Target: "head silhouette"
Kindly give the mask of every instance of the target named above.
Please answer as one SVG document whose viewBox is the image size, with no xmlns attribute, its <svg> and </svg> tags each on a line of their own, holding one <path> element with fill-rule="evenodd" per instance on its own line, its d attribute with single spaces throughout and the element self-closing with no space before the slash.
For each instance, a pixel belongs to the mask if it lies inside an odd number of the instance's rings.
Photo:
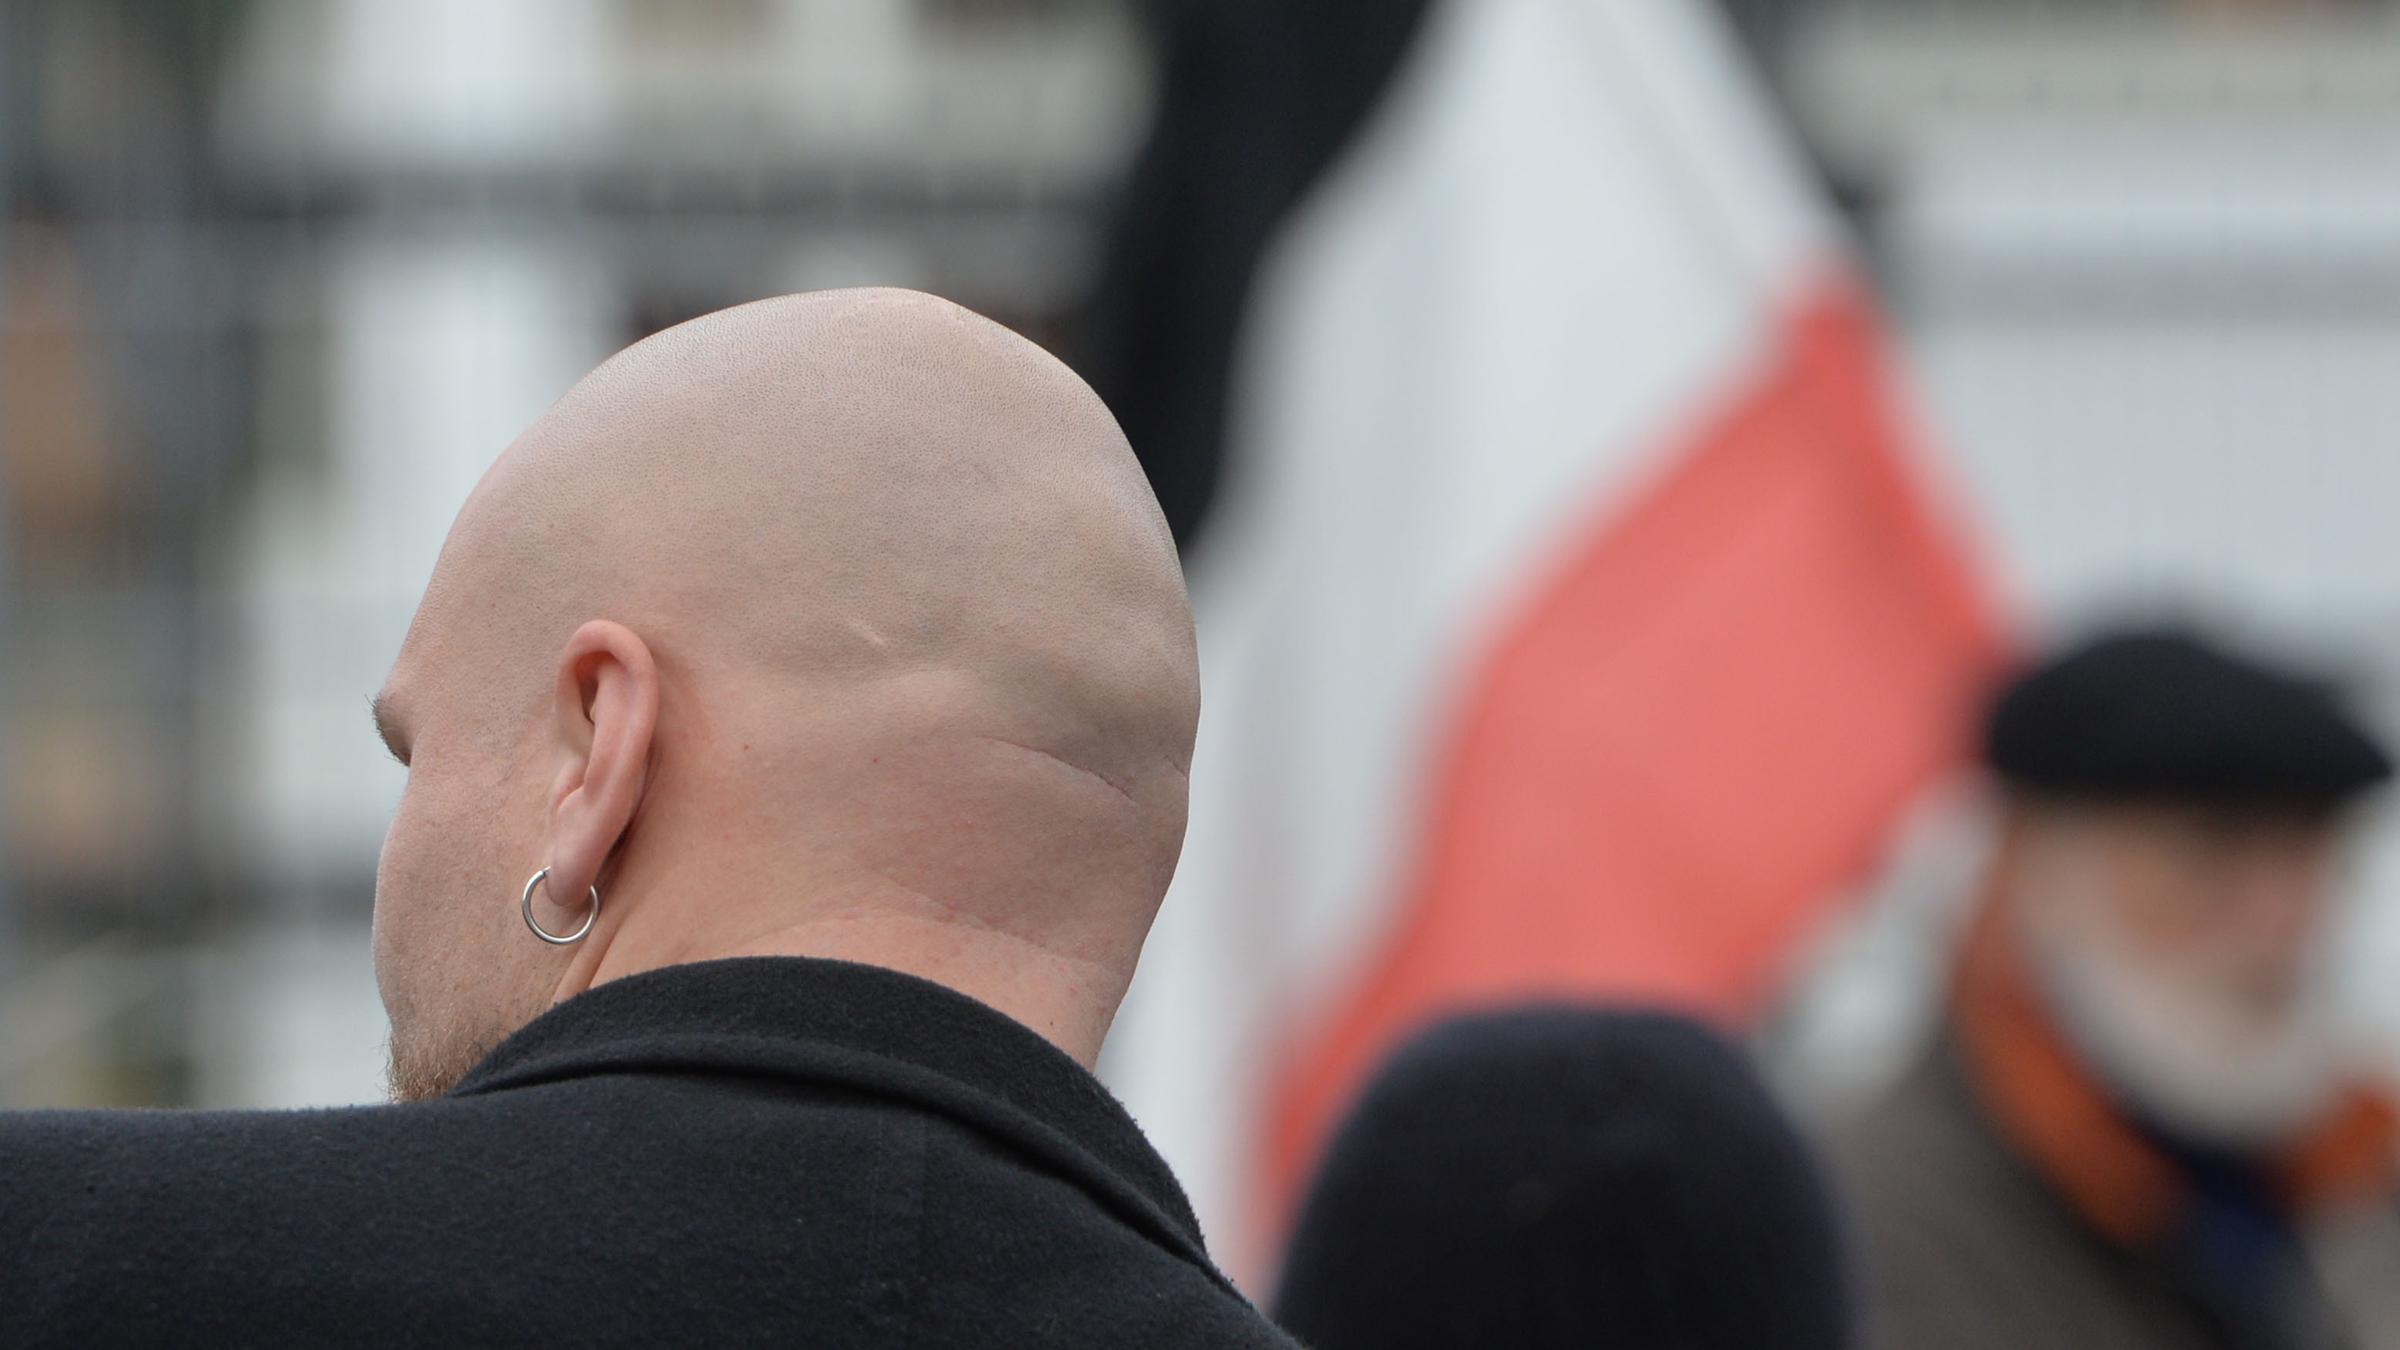
<svg viewBox="0 0 2400 1350">
<path fill-rule="evenodd" d="M 1557 1006 L 1466 1016 L 1438 1025 L 1401 1050 L 1377 1076 L 1338 1133 L 1301 1212 L 1277 1301 L 1277 1319 L 1316 1350 L 1410 1350 L 1473 1346 L 1481 1350 L 1752 1350 L 1829 1350 L 1847 1343 L 1845 1293 L 1834 1220 L 1811 1158 L 1738 1051 L 1699 1025 L 1670 1015 Z"/>
</svg>

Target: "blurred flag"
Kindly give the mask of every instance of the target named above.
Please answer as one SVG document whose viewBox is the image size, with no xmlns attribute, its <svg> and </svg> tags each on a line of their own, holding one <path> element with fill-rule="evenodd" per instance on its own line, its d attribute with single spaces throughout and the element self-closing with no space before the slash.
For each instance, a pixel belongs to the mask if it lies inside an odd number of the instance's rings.
<svg viewBox="0 0 2400 1350">
<path fill-rule="evenodd" d="M 1227 392 L 1227 463 L 1214 513 L 1193 554 L 1206 695 L 1186 856 L 1105 1065 L 1111 1080 L 1177 1167 L 1228 1265 L 1251 1277 L 1333 1116 L 1380 1052 L 1435 1010 L 1529 992 L 1640 997 L 1739 1021 L 1770 997 L 1792 946 L 1867 865 L 1901 807 L 1948 762 L 1994 642 L 1975 583 L 1911 476 L 1872 317 L 1834 231 L 1712 9 L 1684 0 L 1435 0 L 1349 145 L 1276 228 L 1249 294 Z"/>
</svg>

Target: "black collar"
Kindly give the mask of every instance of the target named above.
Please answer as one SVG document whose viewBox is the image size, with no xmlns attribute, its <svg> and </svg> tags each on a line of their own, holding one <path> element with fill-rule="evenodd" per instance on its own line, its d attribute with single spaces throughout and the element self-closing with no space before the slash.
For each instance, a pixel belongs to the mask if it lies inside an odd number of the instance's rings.
<svg viewBox="0 0 2400 1350">
<path fill-rule="evenodd" d="M 1195 1218 L 1177 1182 L 1118 1102 L 1083 1067 L 1027 1027 L 953 990 L 906 974 L 867 965 L 806 958 L 741 958 L 672 966 L 612 981 L 555 1007 L 510 1037 L 465 1077 L 451 1095 L 472 1096 L 609 1072 L 707 1072 L 773 1075 L 858 1089 L 951 1117 L 997 1138 L 1079 1184 L 1129 1224 L 1231 1288 L 1208 1260 Z"/>
</svg>

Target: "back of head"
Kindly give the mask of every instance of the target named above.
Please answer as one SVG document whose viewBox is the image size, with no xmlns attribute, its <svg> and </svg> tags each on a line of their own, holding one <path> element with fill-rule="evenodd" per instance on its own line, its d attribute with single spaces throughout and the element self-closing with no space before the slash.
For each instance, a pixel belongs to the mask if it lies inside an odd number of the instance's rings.
<svg viewBox="0 0 2400 1350">
<path fill-rule="evenodd" d="M 494 1041 L 560 997 L 640 969 L 719 956 L 795 954 L 865 960 L 941 980 L 1014 1014 L 1088 1061 L 1121 992 L 1179 852 L 1198 693 L 1191 617 L 1170 535 L 1130 448 L 1092 391 L 1034 344 L 954 304 L 910 291 L 862 290 L 787 296 L 708 315 L 634 345 L 588 376 L 506 450 L 459 514 L 377 712 L 412 775 L 377 877 L 378 972 L 412 1096 L 438 1090 Z M 549 948 L 516 922 L 519 887 L 532 914 L 571 928 L 590 895 L 606 897 L 579 947 Z"/>
<path fill-rule="evenodd" d="M 1398 1053 L 1378 1075 L 1336 1137 L 1299 1217 L 1276 1306 L 1278 1320 L 1317 1350 L 1580 1347 L 1674 1350 L 1834 1347 L 1847 1343 L 1845 1293 L 1833 1219 L 1811 1157 L 1738 1050 L 1697 1024 L 1668 1014 L 1589 1010 L 1557 1006 L 1462 1017 L 1434 1027 Z"/>
</svg>

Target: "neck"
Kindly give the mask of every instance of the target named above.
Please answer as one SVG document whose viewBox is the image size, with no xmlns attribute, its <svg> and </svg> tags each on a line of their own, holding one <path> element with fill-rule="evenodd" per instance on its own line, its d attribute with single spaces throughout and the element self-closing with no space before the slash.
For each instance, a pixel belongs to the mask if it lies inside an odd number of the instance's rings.
<svg viewBox="0 0 2400 1350">
<path fill-rule="evenodd" d="M 869 904 L 853 904 L 834 912 L 794 919 L 755 916 L 746 926 L 721 916 L 708 925 L 651 923 L 639 902 L 624 905 L 621 920 L 604 923 L 574 956 L 553 994 L 554 1004 L 614 979 L 672 965 L 743 956 L 790 956 L 852 961 L 912 974 L 963 993 L 1031 1028 L 1088 1069 L 1096 1065 L 1101 1045 L 1130 976 L 1113 963 L 1071 955 L 961 917 L 937 917 Z"/>
</svg>

